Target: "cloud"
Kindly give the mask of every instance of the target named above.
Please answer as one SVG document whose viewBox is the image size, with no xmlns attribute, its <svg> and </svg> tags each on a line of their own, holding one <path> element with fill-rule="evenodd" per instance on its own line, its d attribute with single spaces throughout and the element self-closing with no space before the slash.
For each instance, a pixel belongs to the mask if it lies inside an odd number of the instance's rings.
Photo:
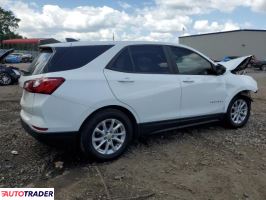
<svg viewBox="0 0 266 200">
<path fill-rule="evenodd" d="M 218 10 L 224 12 L 231 12 L 238 7 L 247 7 L 252 9 L 253 11 L 258 12 L 266 12 L 266 0 L 196 0 L 198 1 L 190 0 L 185 0 L 187 1 L 179 0 L 155 0 L 155 1 L 157 5 L 171 10 L 175 10 L 178 12 L 180 12 L 188 14 L 201 14 L 215 10 Z"/>
<path fill-rule="evenodd" d="M 86 6 L 82 7 L 78 7 L 71 9 L 65 9 L 60 7 L 56 5 L 44 5 L 40 12 L 29 7 L 29 5 L 21 2 L 19 2 L 11 8 L 10 8 L 18 17 L 22 19 L 20 25 L 21 29 L 29 28 L 46 29 L 50 29 L 79 30 L 80 32 L 87 31 L 93 31 L 105 28 L 111 28 L 115 26 L 118 27 L 124 24 L 129 20 L 129 16 L 125 13 L 106 6 L 100 7 L 92 7 Z"/>
<path fill-rule="evenodd" d="M 260 12 L 266 12 L 266 0 L 254 0 L 249 2 L 251 7 L 253 11 Z"/>
<path fill-rule="evenodd" d="M 208 20 L 196 20 L 193 27 L 197 32 L 202 33 L 214 32 L 221 31 L 227 31 L 240 29 L 240 26 L 237 24 L 229 21 L 223 24 L 219 24 L 219 23 L 215 21 L 210 23 Z"/>
<path fill-rule="evenodd" d="M 64 8 L 57 5 L 45 5 L 37 8 L 35 4 L 30 4 L 20 1 L 13 2 L 15 1 L 10 0 L 5 2 L 5 7 L 13 11 L 16 16 L 21 19 L 19 26 L 19 32 L 28 37 L 52 37 L 63 40 L 66 37 L 73 37 L 84 40 L 111 40 L 114 32 L 117 39 L 124 40 L 130 39 L 133 40 L 168 40 L 173 39 L 172 35 L 175 33 L 176 37 L 175 39 L 177 42 L 177 32 L 182 31 L 184 26 L 185 27 L 193 22 L 190 17 L 172 13 L 170 14 L 166 11 L 161 9 L 159 14 L 157 8 L 151 9 L 144 8 L 141 10 L 137 10 L 133 13 L 130 14 L 107 6 L 96 7 L 90 6 L 82 6 L 71 8 Z M 119 3 L 128 9 L 130 5 L 128 5 Z"/>
<path fill-rule="evenodd" d="M 183 28 L 192 23 L 192 20 L 187 16 L 177 15 L 169 16 L 167 15 L 171 15 L 169 13 L 162 11 L 160 13 L 156 11 L 148 11 L 146 15 L 145 13 L 143 16 L 143 25 L 149 29 L 150 30 L 162 33 L 175 33 L 179 32 L 183 30 Z"/>
<path fill-rule="evenodd" d="M 131 5 L 127 3 L 122 1 L 118 1 L 119 6 L 123 8 L 124 9 L 128 9 L 132 7 Z"/>
<path fill-rule="evenodd" d="M 8 0 L 0 0 L 3 7 L 12 10 L 17 17 L 21 19 L 18 32 L 27 37 L 51 37 L 62 40 L 67 37 L 71 37 L 83 40 L 111 40 L 114 32 L 116 40 L 153 40 L 178 41 L 178 35 L 194 33 L 237 29 L 241 26 L 231 21 L 227 21 L 223 23 L 219 22 L 211 22 L 207 20 L 192 21 L 192 16 L 218 10 L 225 12 L 229 12 L 240 6 L 250 7 L 255 12 L 263 12 L 266 7 L 266 0 L 199 0 L 195 1 L 191 0 L 154 0 L 154 4 L 143 4 L 143 7 L 131 9 L 132 6 L 122 1 L 117 1 L 122 10 L 113 8 L 108 6 L 80 6 L 71 8 L 67 8 L 57 5 L 48 5 L 40 6 L 33 2 L 27 3 L 22 1 Z"/>
<path fill-rule="evenodd" d="M 9 7 L 21 21 L 19 24 L 19 31 L 23 33 L 28 37 L 51 37 L 60 36 L 60 40 L 67 36 L 69 37 L 73 35 L 76 36 L 80 36 L 84 39 L 96 38 L 101 39 L 112 39 L 112 31 L 123 31 L 128 23 L 131 17 L 126 13 L 122 11 L 119 11 L 107 6 L 97 7 L 88 6 L 76 7 L 72 9 L 64 8 L 60 7 L 56 5 L 45 5 L 39 10 L 32 6 L 28 4 L 22 2 L 18 2 Z"/>
</svg>

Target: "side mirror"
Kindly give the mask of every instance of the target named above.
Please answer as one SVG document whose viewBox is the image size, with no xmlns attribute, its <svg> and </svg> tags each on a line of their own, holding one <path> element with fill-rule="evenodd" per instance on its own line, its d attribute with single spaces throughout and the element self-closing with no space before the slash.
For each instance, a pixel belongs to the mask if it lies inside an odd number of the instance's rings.
<svg viewBox="0 0 266 200">
<path fill-rule="evenodd" d="M 218 64 L 214 66 L 215 71 L 217 75 L 221 75 L 225 73 L 226 72 L 226 68 L 222 65 L 220 64 Z"/>
</svg>

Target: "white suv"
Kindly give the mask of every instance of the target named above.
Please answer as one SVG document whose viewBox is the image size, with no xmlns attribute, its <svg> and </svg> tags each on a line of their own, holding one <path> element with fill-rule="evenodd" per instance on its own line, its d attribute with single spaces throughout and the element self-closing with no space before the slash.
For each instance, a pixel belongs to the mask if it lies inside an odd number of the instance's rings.
<svg viewBox="0 0 266 200">
<path fill-rule="evenodd" d="M 249 76 L 237 74 L 240 69 L 244 69 L 251 57 L 247 56 L 223 63 L 216 63 L 197 51 L 187 47 L 169 43 L 155 42 L 74 42 L 45 45 L 40 48 L 40 54 L 31 65 L 28 72 L 21 77 L 20 84 L 24 89 L 21 101 L 21 117 L 24 128 L 34 136 L 42 140 L 47 138 L 76 137 L 83 152 L 88 155 L 92 155 L 103 160 L 115 158 L 123 152 L 133 138 L 146 134 L 151 134 L 187 126 L 222 120 L 234 128 L 242 127 L 249 119 L 251 102 L 250 92 L 257 92 L 257 82 Z"/>
</svg>

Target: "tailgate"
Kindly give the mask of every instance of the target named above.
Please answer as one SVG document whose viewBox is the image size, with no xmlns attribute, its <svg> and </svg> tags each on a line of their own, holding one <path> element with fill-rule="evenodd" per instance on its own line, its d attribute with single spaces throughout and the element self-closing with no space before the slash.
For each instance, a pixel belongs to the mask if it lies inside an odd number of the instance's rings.
<svg viewBox="0 0 266 200">
<path fill-rule="evenodd" d="M 23 89 L 23 91 L 20 103 L 23 113 L 24 112 L 32 114 L 33 111 L 34 97 L 35 96 L 34 93 L 27 92 L 27 91 Z M 28 80 L 32 79 L 32 77 L 30 76 L 21 76 L 19 80 L 19 85 L 22 89 L 23 87 L 25 82 Z"/>
</svg>

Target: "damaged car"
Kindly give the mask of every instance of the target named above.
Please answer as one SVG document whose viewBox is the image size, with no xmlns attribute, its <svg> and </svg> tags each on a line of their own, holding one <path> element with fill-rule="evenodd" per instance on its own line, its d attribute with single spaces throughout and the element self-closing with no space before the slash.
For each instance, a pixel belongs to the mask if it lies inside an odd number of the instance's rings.
<svg viewBox="0 0 266 200">
<path fill-rule="evenodd" d="M 260 60 L 256 59 L 256 58 L 254 55 L 251 61 L 251 66 L 256 69 L 258 69 L 262 71 L 266 71 L 266 60 Z"/>
<path fill-rule="evenodd" d="M 12 49 L 8 50 L 1 50 L 0 53 L 0 86 L 9 85 L 16 83 L 17 83 L 19 78 L 20 78 L 21 74 L 20 70 L 18 68 L 10 66 L 7 66 L 3 64 L 6 57 L 14 51 L 15 50 Z"/>
<path fill-rule="evenodd" d="M 251 93 L 258 91 L 257 82 L 252 77 L 239 73 L 246 68 L 252 56 L 243 57 L 224 62 L 214 62 L 209 58 L 196 50 L 188 47 L 171 43 L 159 42 L 125 42 L 113 41 L 111 42 L 80 42 L 52 44 L 48 44 L 40 47 L 40 53 L 30 67 L 28 72 L 20 78 L 20 85 L 23 89 L 23 94 L 21 100 L 21 120 L 24 128 L 37 139 L 42 141 L 72 139 L 77 142 L 83 153 L 104 160 L 114 159 L 122 154 L 134 138 L 190 126 L 219 121 L 232 128 L 241 128 L 247 123 L 250 116 L 251 104 Z"/>
<path fill-rule="evenodd" d="M 247 68 L 248 68 L 252 61 L 253 57 L 252 55 L 248 55 L 250 56 L 239 57 L 228 61 L 224 61 L 218 62 L 216 64 L 224 66 L 229 71 L 234 74 L 244 74 L 246 69 Z"/>
</svg>

